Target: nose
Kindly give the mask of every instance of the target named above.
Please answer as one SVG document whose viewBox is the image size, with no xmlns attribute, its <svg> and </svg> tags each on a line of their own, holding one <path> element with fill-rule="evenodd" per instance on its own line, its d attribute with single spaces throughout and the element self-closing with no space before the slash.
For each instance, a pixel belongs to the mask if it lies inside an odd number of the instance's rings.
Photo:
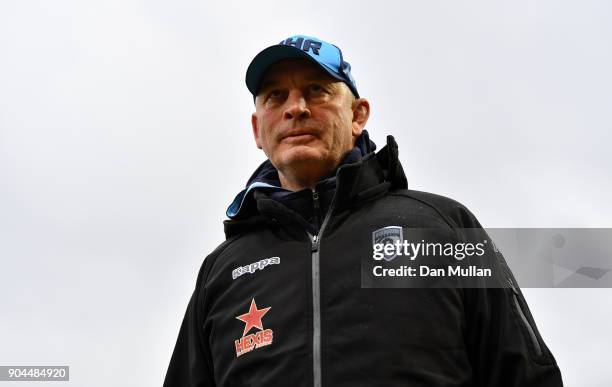
<svg viewBox="0 0 612 387">
<path fill-rule="evenodd" d="M 300 90 L 291 90 L 287 98 L 286 103 L 286 108 L 283 114 L 283 118 L 288 120 L 295 119 L 301 120 L 305 119 L 309 117 L 311 113 L 309 109 L 305 98 L 303 94 Z"/>
</svg>

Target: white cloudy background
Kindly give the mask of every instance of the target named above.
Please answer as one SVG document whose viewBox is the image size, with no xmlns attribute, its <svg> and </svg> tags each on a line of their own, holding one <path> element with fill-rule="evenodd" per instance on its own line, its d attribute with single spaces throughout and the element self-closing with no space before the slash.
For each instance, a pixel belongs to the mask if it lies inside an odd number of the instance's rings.
<svg viewBox="0 0 612 387">
<path fill-rule="evenodd" d="M 372 113 L 368 128 L 374 140 L 383 146 L 386 133 L 395 135 L 411 188 L 447 195 L 467 205 L 486 227 L 612 227 L 610 167 L 612 85 L 611 4 L 606 1 L 335 1 L 295 2 L 279 1 L 235 2 L 114 0 L 102 1 L 56 1 L 6 0 L 0 4 L 0 365 L 70 365 L 72 386 L 161 386 L 184 312 L 203 258 L 223 240 L 222 223 L 226 206 L 264 157 L 251 140 L 249 119 L 253 102 L 244 84 L 245 67 L 259 50 L 297 32 L 320 37 L 339 45 L 353 68 L 360 92 L 372 102 Z M 612 340 L 612 291 L 608 289 L 524 289 L 542 335 L 556 357 L 567 387 L 604 387 L 612 384 L 609 356 Z"/>
</svg>

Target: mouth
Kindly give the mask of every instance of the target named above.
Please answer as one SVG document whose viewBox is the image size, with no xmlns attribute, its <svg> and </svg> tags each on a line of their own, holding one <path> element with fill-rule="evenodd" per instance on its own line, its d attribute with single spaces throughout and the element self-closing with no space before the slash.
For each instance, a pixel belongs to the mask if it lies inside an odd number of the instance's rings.
<svg viewBox="0 0 612 387">
<path fill-rule="evenodd" d="M 297 143 L 302 142 L 306 142 L 316 138 L 315 134 L 311 132 L 302 130 L 290 131 L 284 135 L 281 139 L 282 142 Z"/>
</svg>

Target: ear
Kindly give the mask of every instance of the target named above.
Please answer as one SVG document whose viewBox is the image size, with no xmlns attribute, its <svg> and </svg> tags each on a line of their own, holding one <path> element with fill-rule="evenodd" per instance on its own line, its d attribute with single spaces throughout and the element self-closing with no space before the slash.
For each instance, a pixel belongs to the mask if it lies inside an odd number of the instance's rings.
<svg viewBox="0 0 612 387">
<path fill-rule="evenodd" d="M 259 128 L 256 113 L 252 113 L 251 120 L 253 134 L 257 148 L 262 149 L 262 145 L 261 145 Z"/>
<path fill-rule="evenodd" d="M 352 132 L 353 136 L 359 136 L 364 128 L 368 120 L 370 112 L 370 105 L 368 100 L 364 98 L 357 98 L 352 103 L 353 118 L 352 123 Z"/>
</svg>

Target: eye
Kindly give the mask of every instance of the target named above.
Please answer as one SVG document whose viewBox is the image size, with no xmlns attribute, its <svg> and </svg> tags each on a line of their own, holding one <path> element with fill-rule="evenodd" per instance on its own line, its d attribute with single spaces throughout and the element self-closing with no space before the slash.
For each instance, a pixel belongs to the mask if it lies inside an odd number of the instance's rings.
<svg viewBox="0 0 612 387">
<path fill-rule="evenodd" d="M 286 91 L 280 88 L 276 88 L 278 89 L 270 89 L 269 91 L 265 91 L 263 95 L 264 95 L 263 103 L 267 104 L 267 105 L 271 104 L 276 105 L 281 103 L 284 98 L 286 98 Z"/>
<path fill-rule="evenodd" d="M 268 94 L 268 98 L 277 99 L 281 97 L 282 95 L 282 91 L 278 89 L 273 89 L 275 90 L 271 90 Z"/>
<path fill-rule="evenodd" d="M 323 93 L 325 91 L 321 85 L 319 84 L 312 84 L 308 86 L 309 93 L 310 93 L 315 95 Z"/>
</svg>

